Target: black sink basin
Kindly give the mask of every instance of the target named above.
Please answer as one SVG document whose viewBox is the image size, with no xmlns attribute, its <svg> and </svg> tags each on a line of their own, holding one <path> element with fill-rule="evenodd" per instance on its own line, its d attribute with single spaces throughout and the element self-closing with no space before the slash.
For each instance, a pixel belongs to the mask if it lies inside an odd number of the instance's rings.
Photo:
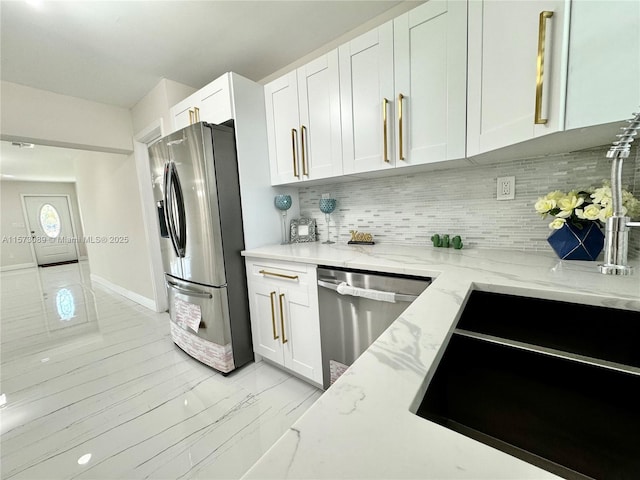
<svg viewBox="0 0 640 480">
<path fill-rule="evenodd" d="M 438 364 L 417 412 L 419 416 L 461 433 L 563 477 L 571 479 L 639 479 L 640 472 L 640 313 L 636 312 L 477 291 L 473 291 L 442 358 Z M 496 315 L 496 311 L 512 312 L 512 315 Z"/>
</svg>

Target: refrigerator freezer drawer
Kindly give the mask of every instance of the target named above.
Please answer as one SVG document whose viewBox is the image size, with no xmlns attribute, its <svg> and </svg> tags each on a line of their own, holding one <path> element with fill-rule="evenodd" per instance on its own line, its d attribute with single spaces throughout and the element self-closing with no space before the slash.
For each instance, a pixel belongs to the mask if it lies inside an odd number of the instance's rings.
<svg viewBox="0 0 640 480">
<path fill-rule="evenodd" d="M 226 372 L 233 369 L 233 357 L 229 316 L 229 311 L 226 287 L 216 288 L 184 281 L 167 275 L 166 280 L 168 295 L 172 337 L 175 343 L 192 356 L 205 363 L 221 371 Z"/>
<path fill-rule="evenodd" d="M 221 345 L 225 345 L 231 342 L 227 293 L 227 287 L 215 288 L 193 283 L 167 276 L 166 278 L 169 298 L 169 310 L 171 321 L 191 333 L 208 341 Z"/>
</svg>

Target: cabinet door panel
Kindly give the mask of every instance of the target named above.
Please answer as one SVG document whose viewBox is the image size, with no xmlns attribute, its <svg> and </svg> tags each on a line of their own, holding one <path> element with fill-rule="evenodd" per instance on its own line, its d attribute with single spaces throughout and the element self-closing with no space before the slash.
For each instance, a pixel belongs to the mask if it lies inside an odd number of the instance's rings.
<svg viewBox="0 0 640 480">
<path fill-rule="evenodd" d="M 538 7 L 528 2 L 518 2 L 511 7 L 503 2 L 484 2 L 483 29 L 482 42 L 483 46 L 482 57 L 483 64 L 482 107 L 481 133 L 489 133 L 499 129 L 524 124 L 526 129 L 533 131 L 534 105 L 532 101 L 535 90 L 536 70 L 536 53 L 537 23 Z M 518 18 L 529 18 L 531 21 L 519 21 Z M 489 108 L 492 104 L 497 108 Z"/>
<path fill-rule="evenodd" d="M 317 302 L 312 302 L 308 290 L 299 288 L 295 289 L 280 289 L 285 296 L 287 308 L 285 323 L 285 329 L 289 341 L 284 346 L 285 366 L 295 372 L 318 383 L 322 383 L 320 340 L 320 335 L 317 311 L 318 311 Z"/>
<path fill-rule="evenodd" d="M 298 69 L 297 73 L 301 129 L 300 136 L 301 155 L 304 148 L 305 162 L 303 169 L 303 178 L 317 179 L 342 174 L 342 164 L 338 59 L 337 51 L 333 51 Z M 302 126 L 305 127 L 304 147 L 302 143 Z"/>
<path fill-rule="evenodd" d="M 195 100 L 196 99 L 192 97 L 188 97 L 188 98 L 175 105 L 171 110 L 172 126 L 172 131 L 176 131 L 180 129 L 184 128 L 190 125 L 191 120 L 190 111 L 193 112 L 193 108 Z"/>
<path fill-rule="evenodd" d="M 258 354 L 266 358 L 279 364 L 283 364 L 283 352 L 281 340 L 281 334 L 279 318 L 278 291 L 274 286 L 267 283 L 255 282 L 251 282 L 249 290 L 252 332 L 254 351 Z M 279 337 L 274 339 L 275 336 Z"/>
<path fill-rule="evenodd" d="M 268 134 L 269 156 L 271 167 L 271 180 L 273 185 L 295 181 L 301 179 L 301 173 L 299 161 L 299 134 L 298 93 L 296 72 L 294 71 L 266 85 L 265 90 L 266 120 Z M 292 136 L 292 129 L 298 133 Z"/>
<path fill-rule="evenodd" d="M 228 76 L 225 75 L 204 88 L 199 93 L 199 116 L 200 120 L 216 124 L 220 124 L 233 118 L 231 96 L 228 81 Z"/>
<path fill-rule="evenodd" d="M 343 133 L 343 158 L 344 174 L 384 169 L 394 167 L 393 126 L 394 111 L 393 98 L 393 22 L 387 23 L 355 39 L 339 48 L 340 73 L 340 90 Z M 383 120 L 383 101 L 385 97 L 389 102 L 387 109 L 386 156 L 385 162 Z"/>
<path fill-rule="evenodd" d="M 447 126 L 445 120 L 447 116 L 447 77 L 446 66 L 447 62 L 446 47 L 446 16 L 441 15 L 412 28 L 410 32 L 410 85 L 418 87 L 411 90 L 410 107 L 407 112 L 409 117 L 408 128 L 409 151 L 419 157 L 421 156 L 444 159 L 446 155 L 446 140 Z M 416 163 L 421 163 L 418 158 Z"/>
<path fill-rule="evenodd" d="M 473 155 L 524 141 L 561 130 L 564 123 L 564 90 L 562 86 L 566 80 L 566 33 L 563 0 L 524 1 L 474 0 L 469 3 L 469 89 L 468 155 Z M 546 33 L 542 101 L 542 117 L 548 119 L 546 124 L 535 124 L 538 44 L 539 32 L 539 16 L 542 11 L 551 11 L 554 15 L 546 21 Z"/>
<path fill-rule="evenodd" d="M 640 105 L 640 2 L 630 2 L 626 0 L 609 0 L 605 2 L 585 1 L 572 3 L 571 14 L 570 49 L 568 78 L 566 128 L 573 129 L 621 121 L 630 118 Z"/>
<path fill-rule="evenodd" d="M 442 0 L 431 0 L 394 20 L 394 50 L 396 109 L 397 114 L 396 125 L 397 167 L 435 162 L 465 157 L 466 105 L 466 3 Z M 399 111 L 399 94 L 404 96 L 402 103 L 402 121 Z M 400 138 L 400 120 L 402 124 L 402 139 Z M 402 158 L 399 145 L 402 140 Z"/>
</svg>

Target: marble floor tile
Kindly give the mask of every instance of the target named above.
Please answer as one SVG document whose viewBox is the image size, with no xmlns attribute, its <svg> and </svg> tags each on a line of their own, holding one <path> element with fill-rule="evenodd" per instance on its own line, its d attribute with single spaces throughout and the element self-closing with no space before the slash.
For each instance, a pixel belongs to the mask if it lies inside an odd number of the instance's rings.
<svg viewBox="0 0 640 480">
<path fill-rule="evenodd" d="M 188 356 L 173 343 L 170 337 L 168 315 L 153 312 L 99 285 L 92 284 L 87 262 L 77 264 L 2 272 L 0 276 L 0 422 L 1 444 L 0 471 L 2 479 L 234 479 L 243 475 L 253 464 L 322 394 L 321 390 L 265 362 L 251 363 L 225 377 Z"/>
</svg>

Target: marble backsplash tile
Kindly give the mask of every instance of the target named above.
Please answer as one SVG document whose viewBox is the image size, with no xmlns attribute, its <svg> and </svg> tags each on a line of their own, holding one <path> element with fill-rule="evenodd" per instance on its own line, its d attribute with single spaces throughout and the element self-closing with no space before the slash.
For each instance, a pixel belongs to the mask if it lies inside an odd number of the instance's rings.
<svg viewBox="0 0 640 480">
<path fill-rule="evenodd" d="M 331 215 L 331 236 L 334 241 L 345 243 L 350 239 L 350 229 L 373 234 L 376 243 L 393 243 L 413 245 L 431 245 L 430 238 L 434 233 L 462 236 L 465 248 L 495 248 L 525 251 L 548 251 L 549 219 L 540 219 L 533 206 L 537 198 L 553 190 L 568 190 L 580 187 L 597 186 L 610 177 L 610 160 L 605 157 L 609 145 L 577 152 L 501 162 L 484 165 L 408 174 L 392 175 L 379 178 L 304 187 L 299 188 L 300 211 L 302 216 L 316 219 L 321 242 L 327 239 L 325 218 L 318 205 L 323 193 L 330 193 L 337 201 L 337 208 Z M 636 144 L 629 159 L 625 160 L 623 172 L 623 184 L 638 197 L 640 193 L 640 151 Z M 515 200 L 496 201 L 496 177 L 516 176 Z M 630 237 L 630 258 L 640 257 L 640 229 L 634 229 Z"/>
</svg>

